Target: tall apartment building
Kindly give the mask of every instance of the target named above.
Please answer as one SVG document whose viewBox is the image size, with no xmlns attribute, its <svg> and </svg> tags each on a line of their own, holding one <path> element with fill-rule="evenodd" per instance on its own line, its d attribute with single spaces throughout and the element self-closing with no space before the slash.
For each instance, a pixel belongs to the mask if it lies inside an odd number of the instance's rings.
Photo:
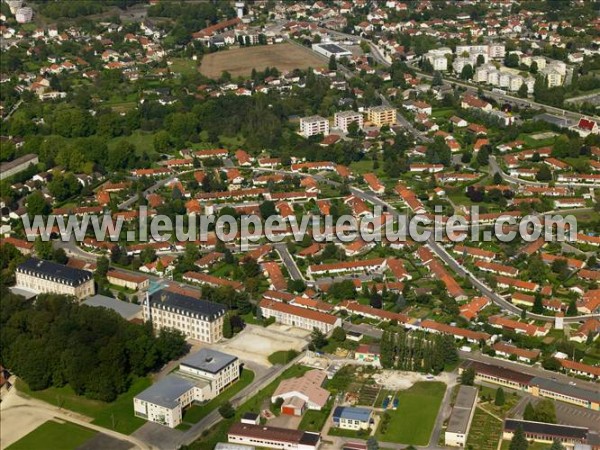
<svg viewBox="0 0 600 450">
<path fill-rule="evenodd" d="M 329 123 L 328 119 L 322 117 L 317 115 L 312 116 L 304 117 L 300 119 L 300 132 L 303 136 L 308 137 L 319 134 L 328 135 L 329 133 Z"/>
<path fill-rule="evenodd" d="M 208 343 L 218 342 L 223 336 L 223 323 L 226 310 L 224 306 L 216 303 L 187 296 L 166 290 L 161 290 L 147 297 L 143 309 L 143 316 L 145 321 L 151 321 L 154 329 L 158 331 L 166 328 L 180 330 L 186 338 L 193 339 Z"/>
<path fill-rule="evenodd" d="M 456 46 L 456 55 L 459 56 L 466 54 L 471 57 L 477 58 L 478 55 L 483 55 L 486 64 L 489 59 L 497 59 L 504 58 L 505 54 L 505 45 L 492 43 L 493 44 L 469 45 L 460 45 Z"/>
<path fill-rule="evenodd" d="M 344 111 L 335 113 L 334 118 L 334 127 L 343 131 L 347 133 L 350 123 L 357 122 L 360 129 L 362 129 L 364 124 L 363 114 L 358 112 L 352 111 Z"/>
<path fill-rule="evenodd" d="M 183 360 L 176 372 L 167 376 L 139 394 L 133 400 L 135 416 L 173 428 L 181 423 L 184 408 L 195 402 L 205 402 L 214 398 L 239 379 L 240 373 L 240 362 L 237 357 L 210 349 L 204 348 Z"/>
<path fill-rule="evenodd" d="M 39 293 L 50 293 L 68 295 L 73 296 L 79 300 L 95 294 L 95 289 L 93 277 L 91 272 L 70 267 L 60 264 L 48 261 L 44 261 L 34 258 L 30 258 L 16 268 L 16 287 Z"/>
<path fill-rule="evenodd" d="M 448 62 L 447 55 L 452 55 L 452 50 L 446 46 L 441 48 L 435 49 L 429 51 L 422 56 L 430 62 L 434 70 L 439 71 L 446 71 L 448 68 Z"/>
<path fill-rule="evenodd" d="M 397 113 L 397 109 L 392 107 L 386 106 L 376 106 L 369 109 L 367 113 L 367 120 L 380 127 L 386 125 L 393 126 L 396 122 Z"/>
</svg>

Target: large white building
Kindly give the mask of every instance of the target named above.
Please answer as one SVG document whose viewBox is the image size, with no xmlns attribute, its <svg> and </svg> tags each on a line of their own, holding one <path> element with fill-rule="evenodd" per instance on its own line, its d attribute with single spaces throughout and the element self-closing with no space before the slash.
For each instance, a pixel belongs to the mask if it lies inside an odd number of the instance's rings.
<svg viewBox="0 0 600 450">
<path fill-rule="evenodd" d="M 143 310 L 144 321 L 151 321 L 154 330 L 169 329 L 175 329 L 181 331 L 187 338 L 209 343 L 218 342 L 223 336 L 223 323 L 226 310 L 222 305 L 215 303 L 187 296 L 166 290 L 161 290 L 147 297 Z"/>
<path fill-rule="evenodd" d="M 423 55 L 423 58 L 429 61 L 433 67 L 434 70 L 439 71 L 448 71 L 448 57 L 452 55 L 452 50 L 446 46 L 441 48 L 435 49 L 429 51 Z"/>
<path fill-rule="evenodd" d="M 33 17 L 33 11 L 31 7 L 22 7 L 17 10 L 15 14 L 15 18 L 18 23 L 30 23 Z"/>
<path fill-rule="evenodd" d="M 499 59 L 504 58 L 505 54 L 505 45 L 492 43 L 493 44 L 467 45 L 460 45 L 456 46 L 456 55 L 458 56 L 467 55 L 474 58 L 476 60 L 478 55 L 482 55 L 486 64 L 489 59 Z"/>
<path fill-rule="evenodd" d="M 334 128 L 341 130 L 347 133 L 349 125 L 354 122 L 358 123 L 359 129 L 363 129 L 364 121 L 363 114 L 358 112 L 352 111 L 344 111 L 335 113 L 334 118 Z"/>
<path fill-rule="evenodd" d="M 213 350 L 204 348 L 198 352 L 184 359 L 181 363 L 178 371 L 169 375 L 134 397 L 134 414 L 138 417 L 173 428 L 181 423 L 184 409 L 194 402 L 205 402 L 214 398 L 240 378 L 240 363 L 237 357 Z"/>
<path fill-rule="evenodd" d="M 37 293 L 48 293 L 68 295 L 72 296 L 80 300 L 95 294 L 95 287 L 92 273 L 88 271 L 74 268 L 53 262 L 40 260 L 35 258 L 30 258 L 16 268 L 16 288 Z"/>
<path fill-rule="evenodd" d="M 333 56 L 337 59 L 344 57 L 352 57 L 352 52 L 336 44 L 329 42 L 325 43 L 318 43 L 312 45 L 312 49 L 317 52 L 328 58 Z"/>
<path fill-rule="evenodd" d="M 307 138 L 311 136 L 321 134 L 325 135 L 325 136 L 329 134 L 329 123 L 328 119 L 322 117 L 317 115 L 312 116 L 304 117 L 300 119 L 300 133 Z"/>
</svg>

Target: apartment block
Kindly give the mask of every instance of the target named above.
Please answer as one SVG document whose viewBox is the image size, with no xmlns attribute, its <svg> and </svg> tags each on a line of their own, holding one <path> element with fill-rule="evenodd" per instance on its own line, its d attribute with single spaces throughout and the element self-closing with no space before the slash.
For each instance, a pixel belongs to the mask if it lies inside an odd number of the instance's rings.
<svg viewBox="0 0 600 450">
<path fill-rule="evenodd" d="M 304 117 L 300 119 L 300 133 L 307 138 L 311 136 L 320 134 L 327 135 L 329 134 L 329 123 L 328 119 L 322 117 L 317 115 L 313 115 L 315 116 Z"/>
<path fill-rule="evenodd" d="M 339 129 L 347 133 L 350 123 L 357 122 L 360 130 L 362 129 L 364 124 L 363 114 L 358 112 L 352 111 L 344 111 L 335 113 L 334 118 L 334 128 Z"/>
<path fill-rule="evenodd" d="M 375 125 L 380 127 L 386 125 L 392 126 L 396 124 L 397 109 L 392 107 L 382 106 L 377 106 L 369 109 L 367 115 L 367 120 Z"/>
</svg>

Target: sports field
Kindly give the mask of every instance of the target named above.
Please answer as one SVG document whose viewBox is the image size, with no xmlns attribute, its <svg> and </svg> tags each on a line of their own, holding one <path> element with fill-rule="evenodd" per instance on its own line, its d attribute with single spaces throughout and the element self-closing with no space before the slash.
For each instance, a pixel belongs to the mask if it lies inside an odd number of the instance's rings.
<svg viewBox="0 0 600 450">
<path fill-rule="evenodd" d="M 97 434 L 95 431 L 67 422 L 61 423 L 53 421 L 47 421 L 30 433 L 7 448 L 10 450 L 73 450 Z"/>
<path fill-rule="evenodd" d="M 441 403 L 445 393 L 446 385 L 440 382 L 418 382 L 408 389 L 397 393 L 398 405 L 396 410 L 387 410 L 390 417 L 388 425 L 384 426 L 382 420 L 376 434 L 377 438 L 381 441 L 424 446 L 428 445 Z"/>
<path fill-rule="evenodd" d="M 250 75 L 253 68 L 259 71 L 263 70 L 267 67 L 275 67 L 281 71 L 289 71 L 295 69 L 303 69 L 324 67 L 328 64 L 326 60 L 312 53 L 310 49 L 287 43 L 282 44 L 244 47 L 215 52 L 204 56 L 200 68 L 200 72 L 208 77 L 217 78 L 225 71 L 229 72 L 233 77 Z"/>
</svg>

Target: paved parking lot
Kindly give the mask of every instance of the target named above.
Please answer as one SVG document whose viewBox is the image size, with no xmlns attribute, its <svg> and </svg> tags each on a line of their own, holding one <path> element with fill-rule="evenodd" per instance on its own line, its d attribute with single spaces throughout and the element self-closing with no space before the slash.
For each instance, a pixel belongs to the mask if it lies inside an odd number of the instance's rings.
<svg viewBox="0 0 600 450">
<path fill-rule="evenodd" d="M 600 422 L 600 412 L 594 411 L 562 402 L 554 401 L 557 418 L 558 423 L 562 424 L 589 428 L 592 430 L 598 430 Z M 529 400 L 534 405 L 542 399 L 539 398 L 526 395 L 511 412 L 514 415 L 521 417 Z"/>
<path fill-rule="evenodd" d="M 254 325 L 247 325 L 245 329 L 229 341 L 214 345 L 213 348 L 238 356 L 243 361 L 250 361 L 265 366 L 271 366 L 268 360 L 268 356 L 275 352 L 285 350 L 292 350 L 301 351 L 308 343 L 307 339 L 310 334 L 309 331 L 277 324 L 274 324 L 266 328 Z"/>
</svg>

